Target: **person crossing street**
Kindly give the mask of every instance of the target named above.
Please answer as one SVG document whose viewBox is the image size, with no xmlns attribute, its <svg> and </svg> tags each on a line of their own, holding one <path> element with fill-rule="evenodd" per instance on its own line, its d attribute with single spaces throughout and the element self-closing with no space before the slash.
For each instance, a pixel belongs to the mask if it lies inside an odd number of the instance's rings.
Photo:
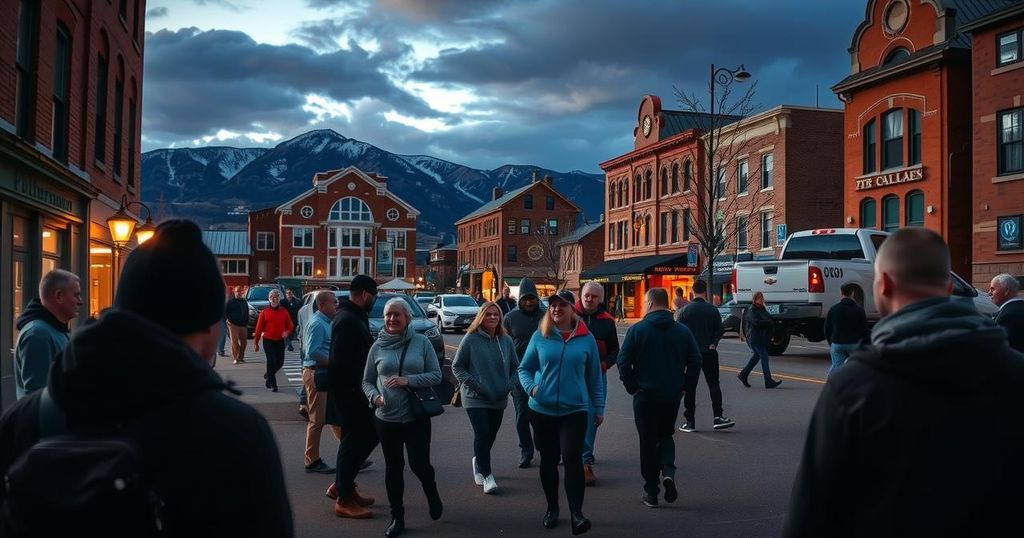
<svg viewBox="0 0 1024 538">
<path fill-rule="evenodd" d="M 701 368 L 693 378 L 693 385 L 688 385 L 684 398 L 684 423 L 678 430 L 685 432 L 696 432 L 695 412 L 696 402 L 696 390 L 701 371 L 703 372 L 712 403 L 713 417 L 712 427 L 716 430 L 733 427 L 735 423 L 724 415 L 721 390 L 719 380 L 719 356 L 717 348 L 724 331 L 719 310 L 706 301 L 707 283 L 699 279 L 692 288 L 694 299 L 681 310 L 676 311 L 676 321 L 683 323 L 694 336 L 701 354 Z"/>
</svg>

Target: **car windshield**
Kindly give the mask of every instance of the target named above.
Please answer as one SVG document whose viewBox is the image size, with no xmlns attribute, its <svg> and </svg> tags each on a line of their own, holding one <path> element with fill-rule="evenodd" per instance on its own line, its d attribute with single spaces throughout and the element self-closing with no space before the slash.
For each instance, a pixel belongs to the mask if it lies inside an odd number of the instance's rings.
<svg viewBox="0 0 1024 538">
<path fill-rule="evenodd" d="M 403 295 L 399 295 L 395 296 L 378 296 L 368 317 L 371 318 L 384 318 L 384 308 L 387 302 L 393 298 L 398 297 L 405 301 L 408 305 L 413 314 L 413 318 L 423 318 L 424 316 L 423 312 L 419 305 L 411 298 Z"/>
<path fill-rule="evenodd" d="M 267 287 L 253 287 L 248 290 L 247 296 L 247 300 L 254 301 L 267 301 L 270 291 L 277 288 Z"/>
<path fill-rule="evenodd" d="M 795 236 L 790 238 L 781 257 L 782 260 L 801 260 L 816 259 L 839 260 L 848 260 L 865 257 L 858 236 L 851 234 L 837 234 L 835 235 L 817 235 Z"/>
<path fill-rule="evenodd" d="M 478 306 L 475 300 L 468 296 L 462 295 L 457 295 L 453 296 L 448 296 L 443 298 L 444 306 L 448 307 L 467 306 Z"/>
</svg>

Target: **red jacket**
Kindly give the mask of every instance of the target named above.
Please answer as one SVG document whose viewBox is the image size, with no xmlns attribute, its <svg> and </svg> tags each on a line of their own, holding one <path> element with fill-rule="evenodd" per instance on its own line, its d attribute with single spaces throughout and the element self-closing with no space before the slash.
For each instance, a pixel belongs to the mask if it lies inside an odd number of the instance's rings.
<svg viewBox="0 0 1024 538">
<path fill-rule="evenodd" d="M 282 306 L 275 308 L 267 306 L 260 313 L 256 325 L 253 338 L 255 342 L 259 341 L 263 335 L 266 335 L 265 340 L 280 341 L 284 339 L 281 335 L 293 332 L 294 326 L 291 317 L 287 309 Z"/>
<path fill-rule="evenodd" d="M 616 364 L 619 346 L 616 323 L 614 317 L 607 313 L 602 303 L 594 313 L 588 314 L 583 306 L 581 301 L 577 301 L 575 308 L 576 312 L 582 319 L 597 342 L 601 358 L 602 370 L 606 371 Z"/>
</svg>

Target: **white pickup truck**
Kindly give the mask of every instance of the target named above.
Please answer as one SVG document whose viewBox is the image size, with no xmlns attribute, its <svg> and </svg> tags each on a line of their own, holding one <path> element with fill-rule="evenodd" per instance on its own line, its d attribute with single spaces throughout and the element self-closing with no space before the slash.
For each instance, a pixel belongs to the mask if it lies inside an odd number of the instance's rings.
<svg viewBox="0 0 1024 538">
<path fill-rule="evenodd" d="M 841 299 L 840 286 L 851 282 L 857 286 L 856 300 L 864 307 L 870 325 L 878 320 L 879 315 L 874 305 L 872 287 L 875 255 L 889 233 L 872 229 L 837 228 L 802 231 L 792 234 L 785 243 L 778 260 L 736 263 L 732 275 L 735 302 L 731 313 L 741 318 L 751 303 L 754 291 L 763 292 L 767 309 L 776 321 L 776 329 L 767 349 L 770 355 L 782 355 L 788 346 L 792 335 L 800 335 L 813 342 L 824 340 L 824 320 L 830 308 Z M 953 273 L 953 297 L 973 302 L 980 312 L 990 315 L 997 310 L 990 298 Z"/>
</svg>

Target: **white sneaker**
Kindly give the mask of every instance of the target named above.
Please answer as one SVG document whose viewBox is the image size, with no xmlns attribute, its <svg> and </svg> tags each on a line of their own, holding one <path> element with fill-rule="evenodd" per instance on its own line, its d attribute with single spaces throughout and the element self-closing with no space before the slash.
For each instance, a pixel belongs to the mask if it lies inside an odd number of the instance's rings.
<svg viewBox="0 0 1024 538">
<path fill-rule="evenodd" d="M 497 490 L 497 486 L 495 478 L 492 474 L 484 478 L 483 485 L 483 490 L 485 494 L 490 494 Z"/>
<path fill-rule="evenodd" d="M 472 462 L 474 481 L 476 485 L 480 486 L 484 485 L 485 481 L 484 477 L 478 470 L 475 457 L 473 457 Z"/>
</svg>

